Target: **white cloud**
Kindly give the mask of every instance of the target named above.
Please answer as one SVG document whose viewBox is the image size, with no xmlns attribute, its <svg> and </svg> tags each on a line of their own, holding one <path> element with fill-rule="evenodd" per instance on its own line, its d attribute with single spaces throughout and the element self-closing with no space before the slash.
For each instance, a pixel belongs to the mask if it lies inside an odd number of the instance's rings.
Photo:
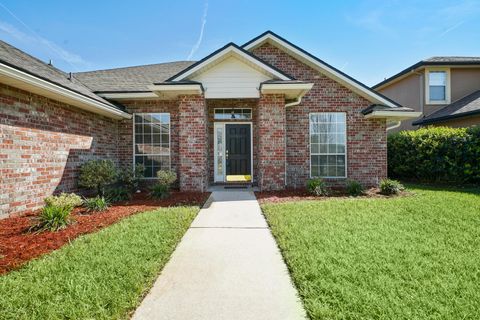
<svg viewBox="0 0 480 320">
<path fill-rule="evenodd" d="M 192 48 L 187 58 L 187 60 L 191 60 L 193 56 L 196 52 L 200 46 L 203 39 L 203 37 L 205 26 L 207 21 L 208 7 L 208 2 L 205 2 L 204 10 L 201 22 L 201 25 L 199 37 L 197 41 L 193 47 Z"/>
</svg>

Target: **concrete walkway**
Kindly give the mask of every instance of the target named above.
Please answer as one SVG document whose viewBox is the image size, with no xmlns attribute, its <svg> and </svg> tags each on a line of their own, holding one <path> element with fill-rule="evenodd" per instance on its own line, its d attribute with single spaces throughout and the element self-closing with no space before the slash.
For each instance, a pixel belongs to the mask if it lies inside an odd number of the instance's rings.
<svg viewBox="0 0 480 320">
<path fill-rule="evenodd" d="M 289 277 L 288 271 L 264 218 L 253 192 L 226 190 L 213 192 L 207 203 L 197 216 L 149 293 L 135 313 L 133 319 L 206 319 L 210 320 L 221 319 L 259 319 L 292 320 L 305 318 L 304 310 Z"/>
</svg>

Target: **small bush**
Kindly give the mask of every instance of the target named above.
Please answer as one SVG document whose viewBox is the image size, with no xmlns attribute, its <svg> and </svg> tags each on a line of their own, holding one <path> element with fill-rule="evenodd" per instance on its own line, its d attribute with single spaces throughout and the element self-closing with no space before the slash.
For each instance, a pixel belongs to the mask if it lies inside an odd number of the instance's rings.
<svg viewBox="0 0 480 320">
<path fill-rule="evenodd" d="M 380 183 L 380 193 L 386 195 L 394 195 L 399 194 L 403 189 L 404 191 L 404 187 L 399 181 L 390 179 L 383 179 Z"/>
<path fill-rule="evenodd" d="M 170 193 L 170 189 L 168 185 L 157 183 L 150 188 L 150 197 L 158 199 L 164 199 L 169 197 Z"/>
<path fill-rule="evenodd" d="M 170 189 L 172 184 L 177 180 L 177 176 L 175 172 L 170 170 L 159 170 L 157 173 L 157 183 L 151 187 L 150 191 L 150 195 L 152 198 L 163 199 L 167 198 L 170 194 Z"/>
<path fill-rule="evenodd" d="M 32 229 L 36 231 L 56 231 L 64 228 L 70 224 L 71 220 L 70 215 L 73 209 L 73 208 L 69 206 L 58 206 L 49 204 L 51 205 L 47 205 L 42 209 L 38 218 L 38 222 Z"/>
<path fill-rule="evenodd" d="M 83 203 L 84 207 L 86 208 L 88 212 L 97 212 L 106 210 L 109 206 L 109 202 L 103 197 L 97 196 L 97 197 L 85 199 Z"/>
<path fill-rule="evenodd" d="M 122 186 L 118 187 L 114 187 L 107 189 L 106 194 L 106 198 L 107 198 L 109 202 L 116 202 L 129 200 L 133 197 L 132 196 L 131 190 L 130 190 L 125 187 Z"/>
<path fill-rule="evenodd" d="M 81 166 L 80 170 L 79 183 L 80 186 L 89 189 L 95 190 L 97 195 L 104 195 L 105 187 L 115 182 L 117 177 L 117 171 L 114 163 L 110 160 L 90 160 Z"/>
<path fill-rule="evenodd" d="M 56 196 L 54 195 L 48 197 L 44 199 L 44 201 L 47 206 L 68 207 L 72 208 L 72 209 L 81 205 L 82 205 L 82 198 L 74 193 L 60 193 L 62 194 Z"/>
<path fill-rule="evenodd" d="M 129 168 L 125 168 L 119 171 L 118 176 L 117 183 L 121 186 L 126 188 L 132 192 L 138 191 L 141 179 L 144 177 L 145 166 L 141 164 L 136 164 L 135 169 Z"/>
<path fill-rule="evenodd" d="M 170 170 L 159 170 L 157 173 L 157 179 L 158 183 L 164 185 L 168 185 L 169 187 L 177 180 L 177 176 L 175 172 Z"/>
<path fill-rule="evenodd" d="M 312 178 L 314 179 L 309 179 L 307 182 L 307 191 L 311 194 L 315 195 L 316 196 L 327 196 L 329 193 L 329 191 L 324 180 L 320 178 Z"/>
<path fill-rule="evenodd" d="M 348 180 L 346 184 L 346 190 L 349 195 L 354 197 L 362 195 L 364 193 L 364 189 L 363 187 L 358 181 L 354 180 Z"/>
</svg>

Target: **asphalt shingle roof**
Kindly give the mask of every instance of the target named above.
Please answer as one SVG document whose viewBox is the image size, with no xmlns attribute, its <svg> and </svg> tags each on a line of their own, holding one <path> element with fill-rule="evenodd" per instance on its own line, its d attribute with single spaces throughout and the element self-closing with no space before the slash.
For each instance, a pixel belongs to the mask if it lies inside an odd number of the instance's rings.
<svg viewBox="0 0 480 320">
<path fill-rule="evenodd" d="M 452 63 L 460 63 L 458 62 L 465 63 L 480 63 L 480 57 L 473 57 L 453 56 L 437 56 L 422 60 L 425 62 L 431 62 Z"/>
<path fill-rule="evenodd" d="M 176 62 L 172 62 L 156 64 L 137 66 L 95 71 L 75 73 L 75 77 L 87 86 L 94 92 L 137 92 L 148 91 L 147 86 L 157 83 L 163 82 L 167 79 L 184 69 L 195 63 L 195 61 L 180 61 Z"/>
<path fill-rule="evenodd" d="M 421 125 L 445 121 L 451 119 L 458 118 L 475 114 L 480 114 L 480 89 L 454 102 L 435 112 L 428 116 L 414 122 L 413 125 Z"/>
<path fill-rule="evenodd" d="M 116 107 L 111 103 L 95 94 L 87 87 L 74 77 L 70 79 L 68 74 L 22 51 L 12 46 L 5 42 L 0 40 L 0 62 L 11 67 L 60 86 L 82 95 L 93 99 L 111 106 Z"/>
</svg>

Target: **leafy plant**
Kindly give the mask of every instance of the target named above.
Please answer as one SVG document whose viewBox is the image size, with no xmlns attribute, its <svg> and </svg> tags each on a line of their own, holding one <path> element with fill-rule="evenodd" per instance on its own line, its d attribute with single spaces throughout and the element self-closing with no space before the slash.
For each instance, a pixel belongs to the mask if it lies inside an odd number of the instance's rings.
<svg viewBox="0 0 480 320">
<path fill-rule="evenodd" d="M 168 198 L 170 194 L 170 190 L 169 186 L 164 184 L 156 183 L 150 189 L 150 197 L 158 199 L 163 199 Z"/>
<path fill-rule="evenodd" d="M 71 220 L 70 215 L 73 209 L 69 206 L 58 206 L 50 204 L 43 207 L 38 218 L 38 223 L 32 227 L 32 230 L 39 231 L 56 231 L 64 228 L 70 224 Z"/>
<path fill-rule="evenodd" d="M 132 196 L 131 190 L 127 189 L 126 187 L 120 186 L 118 187 L 114 187 L 107 189 L 106 194 L 106 198 L 111 202 L 116 202 L 129 200 L 133 197 Z"/>
<path fill-rule="evenodd" d="M 79 183 L 80 186 L 86 188 L 95 190 L 97 195 L 104 195 L 105 191 L 105 187 L 115 182 L 117 175 L 117 171 L 114 163 L 110 160 L 90 160 L 81 166 L 80 170 Z"/>
<path fill-rule="evenodd" d="M 47 206 L 68 207 L 74 208 L 79 206 L 82 205 L 82 198 L 78 195 L 74 193 L 60 193 L 62 194 L 56 196 L 54 195 L 48 197 L 44 199 L 44 201 Z"/>
<path fill-rule="evenodd" d="M 364 193 L 364 189 L 363 187 L 358 181 L 354 180 L 347 180 L 346 185 L 346 190 L 349 195 L 355 197 L 363 194 Z"/>
<path fill-rule="evenodd" d="M 157 183 L 151 187 L 150 192 L 150 196 L 153 198 L 157 198 L 162 199 L 167 198 L 170 194 L 170 189 L 172 184 L 177 180 L 177 176 L 175 172 L 170 170 L 159 170 L 157 173 Z"/>
<path fill-rule="evenodd" d="M 139 187 L 141 179 L 144 177 L 145 166 L 141 164 L 136 164 L 135 168 L 125 168 L 120 170 L 118 174 L 118 178 L 117 182 L 122 186 L 130 190 L 131 192 L 135 192 Z"/>
<path fill-rule="evenodd" d="M 108 201 L 105 197 L 97 196 L 98 197 L 89 198 L 84 200 L 83 203 L 84 207 L 86 208 L 88 212 L 92 212 L 93 211 L 97 212 L 106 210 L 109 206 L 109 202 Z"/>
<path fill-rule="evenodd" d="M 159 170 L 157 173 L 157 182 L 160 184 L 171 186 L 177 179 L 177 176 L 175 172 L 170 170 Z"/>
<path fill-rule="evenodd" d="M 466 183 L 476 183 L 480 181 L 480 135 L 480 127 L 464 128 L 430 127 L 412 131 L 404 131 L 388 136 L 388 173 L 390 177 L 405 179 L 411 179 L 423 181 Z"/>
<path fill-rule="evenodd" d="M 380 193 L 386 195 L 393 195 L 398 194 L 405 189 L 404 187 L 399 181 L 390 179 L 382 179 L 380 183 Z"/>
<path fill-rule="evenodd" d="M 323 179 L 319 178 L 312 178 L 307 181 L 307 191 L 311 194 L 315 195 L 316 196 L 327 196 L 329 193 L 326 183 Z"/>
</svg>

